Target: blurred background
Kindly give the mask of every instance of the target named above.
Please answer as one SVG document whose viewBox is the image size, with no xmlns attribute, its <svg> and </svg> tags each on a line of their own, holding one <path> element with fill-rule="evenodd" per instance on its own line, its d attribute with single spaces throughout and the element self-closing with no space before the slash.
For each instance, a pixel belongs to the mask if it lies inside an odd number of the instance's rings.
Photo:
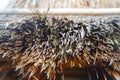
<svg viewBox="0 0 120 80">
<path fill-rule="evenodd" d="M 1 0 L 0 3 L 0 9 L 4 9 L 7 4 L 8 4 L 9 0 Z"/>
</svg>

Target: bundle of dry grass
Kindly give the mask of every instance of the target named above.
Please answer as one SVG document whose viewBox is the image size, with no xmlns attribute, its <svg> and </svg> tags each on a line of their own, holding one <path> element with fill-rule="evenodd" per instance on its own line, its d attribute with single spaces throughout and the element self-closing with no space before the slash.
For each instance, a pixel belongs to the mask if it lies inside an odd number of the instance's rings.
<svg viewBox="0 0 120 80">
<path fill-rule="evenodd" d="M 10 2 L 7 7 L 12 8 L 119 8 L 120 6 L 120 0 L 10 0 Z"/>
<path fill-rule="evenodd" d="M 14 69 L 19 72 L 18 74 L 20 79 L 26 80 L 24 79 L 33 80 L 58 80 L 57 74 L 58 75 L 59 75 L 63 73 L 65 67 L 74 67 L 76 66 L 81 67 L 85 67 L 93 65 L 99 65 L 105 68 L 113 68 L 115 72 L 116 71 L 120 72 L 120 53 L 119 55 L 120 49 L 120 17 L 116 17 L 112 16 L 114 17 L 107 17 L 103 18 L 95 17 L 89 18 L 85 18 L 84 17 L 85 21 L 77 18 L 77 20 L 72 20 L 71 18 L 47 17 L 34 17 L 30 19 L 26 20 L 24 20 L 20 23 L 14 23 L 6 27 L 5 30 L 1 31 L 0 40 L 0 48 L 1 60 L 7 59 L 11 62 L 8 62 L 12 69 Z M 111 78 L 114 80 L 114 76 Z"/>
<path fill-rule="evenodd" d="M 70 17 L 65 18 L 61 17 L 43 17 L 38 14 L 37 17 L 33 17 L 28 19 L 22 20 L 19 19 L 20 22 L 6 23 L 0 21 L 0 79 L 3 80 L 10 80 L 9 76 L 10 77 L 12 76 L 12 80 L 58 80 L 62 78 L 64 80 L 63 75 L 64 73 L 65 75 L 65 69 L 68 68 L 74 67 L 75 68 L 84 68 L 88 70 L 87 75 L 87 79 L 92 80 L 98 79 L 101 80 L 116 80 L 120 78 L 115 75 L 116 73 L 119 77 L 120 75 L 120 43 L 120 19 L 119 15 L 115 16 L 104 16 L 100 17 L 98 16 L 92 17 L 80 16 L 69 18 Z M 24 0 L 11 0 L 7 8 L 119 8 L 120 6 L 120 0 L 84 0 Z M 1 22 L 7 25 L 1 25 Z M 7 18 L 6 22 L 9 19 Z M 11 72 L 12 75 L 10 75 Z"/>
</svg>

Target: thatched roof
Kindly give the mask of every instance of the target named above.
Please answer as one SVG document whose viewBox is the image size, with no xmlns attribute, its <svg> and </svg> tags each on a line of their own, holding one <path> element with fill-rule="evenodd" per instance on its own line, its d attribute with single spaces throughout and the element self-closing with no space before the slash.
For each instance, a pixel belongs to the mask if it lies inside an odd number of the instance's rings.
<svg viewBox="0 0 120 80">
<path fill-rule="evenodd" d="M 3 80 L 7 80 L 6 76 L 7 76 L 9 80 L 11 76 L 14 77 L 10 80 L 54 80 L 58 78 L 58 74 L 60 75 L 59 79 L 60 78 L 64 72 L 64 69 L 72 67 L 82 68 L 90 67 L 91 71 L 96 68 L 91 68 L 91 66 L 101 66 L 105 69 L 101 69 L 107 71 L 111 70 L 115 71 L 119 76 L 120 74 L 120 36 L 120 15 L 116 15 L 92 16 L 64 16 L 66 17 L 60 16 L 42 16 L 38 13 L 35 14 L 37 15 L 32 16 L 32 17 L 24 15 L 4 15 L 0 16 L 0 79 Z M 44 8 L 119 8 L 120 6 L 120 0 L 84 0 L 10 0 L 10 2 L 7 7 L 8 8 Z M 99 70 L 94 73 L 100 74 Z M 114 76 L 111 72 L 110 76 Z M 108 75 L 107 77 L 108 80 L 110 79 Z M 112 77 L 113 80 L 116 77 Z M 102 73 L 105 74 L 107 73 Z"/>
<path fill-rule="evenodd" d="M 10 0 L 10 2 L 7 7 L 12 8 L 120 8 L 120 0 Z"/>
<path fill-rule="evenodd" d="M 56 78 L 56 74 L 62 73 L 65 67 L 76 67 L 74 66 L 84 67 L 94 65 L 100 65 L 106 67 L 111 67 L 115 69 L 116 71 L 120 71 L 120 62 L 119 64 L 120 58 L 120 27 L 120 17 L 119 15 L 115 16 L 98 16 L 88 17 L 84 16 L 70 17 L 65 18 L 61 17 L 42 17 L 37 15 L 37 17 L 33 17 L 19 22 L 14 22 L 10 24 L 8 24 L 0 29 L 1 30 L 0 34 L 0 47 L 1 61 L 5 60 L 5 61 L 9 63 L 12 68 L 13 69 L 19 72 L 20 75 L 24 76 L 29 79 L 34 78 L 40 79 L 44 76 L 48 76 L 46 77 L 51 80 Z"/>
</svg>

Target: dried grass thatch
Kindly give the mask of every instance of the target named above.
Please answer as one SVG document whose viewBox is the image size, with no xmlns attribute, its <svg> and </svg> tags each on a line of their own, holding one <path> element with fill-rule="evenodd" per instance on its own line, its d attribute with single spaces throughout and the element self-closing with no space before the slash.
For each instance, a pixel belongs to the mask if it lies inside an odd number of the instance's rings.
<svg viewBox="0 0 120 80">
<path fill-rule="evenodd" d="M 15 23 L 8 25 L 4 28 L 1 29 L 0 36 L 0 48 L 1 60 L 8 59 L 10 66 L 14 69 L 19 72 L 19 76 L 23 76 L 18 78 L 21 80 L 21 79 L 25 80 L 26 77 L 29 80 L 44 80 L 48 79 L 51 80 L 55 80 L 58 74 L 62 74 L 64 70 L 65 67 L 86 67 L 94 65 L 99 65 L 105 68 L 112 68 L 116 71 L 120 71 L 120 40 L 120 18 L 119 16 L 115 17 L 116 16 L 106 17 L 86 17 L 88 18 L 82 17 L 84 18 L 77 17 L 75 21 L 73 18 L 48 17 L 44 17 L 38 16 L 40 17 L 34 17 L 23 21 L 19 23 Z"/>
<path fill-rule="evenodd" d="M 10 2 L 7 7 L 12 8 L 120 8 L 120 0 L 10 0 Z"/>
<path fill-rule="evenodd" d="M 64 72 L 65 74 L 65 69 L 69 67 L 70 69 L 71 67 L 84 68 L 84 67 L 88 70 L 87 74 L 90 76 L 86 79 L 94 80 L 99 78 L 101 80 L 106 80 L 104 79 L 112 80 L 119 79 L 120 77 L 116 77 L 115 74 L 119 76 L 120 76 L 120 36 L 120 17 L 119 15 L 115 16 L 102 16 L 88 17 L 84 16 L 70 17 L 65 18 L 61 17 L 43 17 L 38 14 L 37 17 L 34 17 L 23 20 L 17 16 L 17 17 L 19 21 L 16 20 L 16 16 L 11 18 L 14 19 L 12 23 L 11 24 L 11 19 L 10 20 L 8 15 L 6 19 L 1 18 L 0 23 L 0 80 L 54 80 L 58 80 L 63 77 Z M 64 0 L 11 0 L 7 8 L 119 8 L 120 6 L 120 0 Z M 12 75 L 10 75 L 11 72 Z M 12 76 L 12 78 L 8 78 L 11 77 Z"/>
</svg>

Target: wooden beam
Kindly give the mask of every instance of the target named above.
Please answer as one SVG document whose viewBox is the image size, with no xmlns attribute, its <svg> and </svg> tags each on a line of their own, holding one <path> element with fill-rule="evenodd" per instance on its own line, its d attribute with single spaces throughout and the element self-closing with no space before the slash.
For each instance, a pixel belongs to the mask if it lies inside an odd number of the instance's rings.
<svg viewBox="0 0 120 80">
<path fill-rule="evenodd" d="M 72 8 L 65 8 L 51 9 L 47 10 L 49 9 L 23 9 L 19 8 L 21 9 L 1 9 L 0 11 L 0 15 L 4 15 L 5 14 L 10 15 L 8 14 L 19 15 L 33 15 L 33 13 L 40 13 L 42 16 L 42 14 L 55 15 L 120 15 L 120 8 L 109 8 L 95 9 L 88 9 L 74 8 L 70 9 Z"/>
</svg>

